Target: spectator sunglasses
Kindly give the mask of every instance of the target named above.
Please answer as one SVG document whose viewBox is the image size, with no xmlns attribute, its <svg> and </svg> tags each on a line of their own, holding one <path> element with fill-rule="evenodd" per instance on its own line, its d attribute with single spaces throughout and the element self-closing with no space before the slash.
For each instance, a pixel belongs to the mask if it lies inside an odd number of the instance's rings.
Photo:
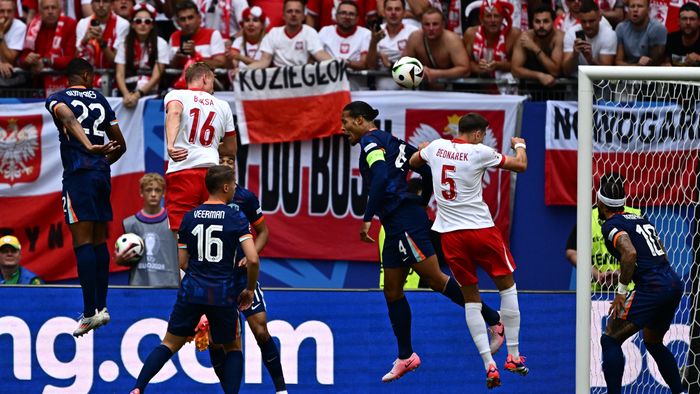
<svg viewBox="0 0 700 394">
<path fill-rule="evenodd" d="M 151 25 L 153 23 L 153 19 L 151 18 L 134 18 L 132 21 L 133 23 L 138 25 L 139 24 Z"/>
</svg>

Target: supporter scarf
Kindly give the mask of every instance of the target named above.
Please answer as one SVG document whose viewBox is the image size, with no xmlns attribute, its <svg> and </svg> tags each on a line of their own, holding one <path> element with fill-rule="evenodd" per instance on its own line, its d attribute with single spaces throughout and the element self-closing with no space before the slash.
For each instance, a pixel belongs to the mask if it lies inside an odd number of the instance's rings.
<svg viewBox="0 0 700 394">
<path fill-rule="evenodd" d="M 219 28 L 220 33 L 223 35 L 224 39 L 229 39 L 231 35 L 230 33 L 231 27 L 231 0 L 219 0 L 217 4 L 217 8 L 219 9 L 219 13 L 221 16 L 223 27 Z"/>
<path fill-rule="evenodd" d="M 479 26 L 474 39 L 472 51 L 475 59 L 483 59 L 483 51 L 488 48 L 487 44 L 486 35 L 483 30 L 483 26 Z M 507 59 L 506 44 L 506 36 L 507 32 L 504 27 L 499 33 L 498 40 L 493 50 L 493 61 L 502 61 Z"/>
<path fill-rule="evenodd" d="M 447 29 L 456 33 L 460 34 L 462 33 L 461 18 L 460 6 L 461 0 L 450 0 L 448 7 L 447 14 Z"/>
<path fill-rule="evenodd" d="M 65 34 L 65 26 L 66 22 L 69 18 L 65 15 L 61 15 L 58 20 L 50 49 L 44 56 L 51 59 L 52 61 L 63 54 L 62 42 Z M 32 20 L 28 26 L 24 44 L 24 48 L 35 52 L 36 46 L 36 42 L 42 23 L 40 15 L 37 14 Z M 43 75 L 44 89 L 47 97 L 51 94 L 64 88 L 67 83 L 67 77 L 58 75 Z"/>
<path fill-rule="evenodd" d="M 106 62 L 102 54 L 102 49 L 97 41 L 98 40 L 90 40 L 86 46 L 81 50 L 79 56 L 83 58 L 95 66 L 95 68 L 109 68 L 113 67 L 112 62 Z M 102 39 L 106 43 L 108 47 L 113 48 L 116 40 L 116 31 L 117 17 L 115 13 L 111 12 L 108 20 L 102 35 Z M 82 40 L 82 37 L 76 39 Z"/>
</svg>

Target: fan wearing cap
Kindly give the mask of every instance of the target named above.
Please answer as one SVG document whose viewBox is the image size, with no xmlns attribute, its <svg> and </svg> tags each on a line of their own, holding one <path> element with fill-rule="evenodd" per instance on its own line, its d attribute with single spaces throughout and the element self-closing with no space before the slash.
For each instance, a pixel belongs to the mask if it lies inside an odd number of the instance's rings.
<svg viewBox="0 0 700 394">
<path fill-rule="evenodd" d="M 159 36 L 155 22 L 157 13 L 154 7 L 146 3 L 139 3 L 131 9 L 131 24 L 125 40 L 118 45 L 115 58 L 116 68 L 116 82 L 123 98 L 123 102 L 126 107 L 134 107 L 140 98 L 150 93 L 156 93 L 163 72 L 169 61 L 169 50 L 167 42 Z M 138 75 L 138 69 L 152 70 L 150 75 Z"/>
<path fill-rule="evenodd" d="M 256 6 L 247 8 L 243 11 L 241 20 L 242 34 L 233 41 L 230 52 L 232 59 L 234 69 L 243 69 L 247 68 L 249 64 L 261 59 L 262 52 L 259 50 L 261 42 L 265 34 L 265 30 L 267 25 L 267 18 L 262 8 Z"/>
<path fill-rule="evenodd" d="M 671 266 L 655 226 L 642 216 L 624 211 L 626 196 L 623 182 L 619 179 L 602 184 L 597 193 L 597 205 L 606 247 L 611 254 L 620 261 L 620 276 L 615 297 L 610 307 L 606 329 L 600 340 L 602 351 L 602 366 L 609 394 L 620 394 L 625 366 L 625 359 L 621 346 L 628 339 L 642 330 L 642 337 L 648 353 L 654 358 L 660 374 L 672 393 L 686 392 L 682 384 L 677 363 L 673 355 L 663 343 L 664 336 L 674 319 L 683 294 L 683 284 Z M 634 290 L 629 291 L 628 285 L 633 279 L 636 286 Z"/>
<path fill-rule="evenodd" d="M 0 278 L 0 285 L 39 285 L 44 283 L 42 279 L 36 274 L 20 265 L 21 253 L 21 245 L 19 241 L 15 236 L 9 235 L 0 238 L 0 271 L 2 275 Z"/>
<path fill-rule="evenodd" d="M 464 36 L 464 41 L 467 52 L 473 60 L 470 64 L 472 73 L 495 77 L 497 72 L 510 72 L 511 68 L 510 62 L 515 44 L 521 33 L 520 29 L 512 26 L 513 5 L 506 1 L 500 0 L 483 0 L 480 9 L 480 25 L 468 28 Z"/>
</svg>

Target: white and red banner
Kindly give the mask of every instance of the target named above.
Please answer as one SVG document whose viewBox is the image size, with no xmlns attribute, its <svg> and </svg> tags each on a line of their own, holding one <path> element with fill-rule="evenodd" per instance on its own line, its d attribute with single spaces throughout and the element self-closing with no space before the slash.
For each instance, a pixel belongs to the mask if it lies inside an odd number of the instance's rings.
<svg viewBox="0 0 700 394">
<path fill-rule="evenodd" d="M 240 71 L 234 82 L 239 133 L 242 144 L 252 144 L 307 140 L 341 133 L 340 116 L 341 110 L 350 100 L 349 85 L 344 63 L 334 60 L 318 63 L 301 66 L 272 68 Z"/>
<path fill-rule="evenodd" d="M 344 136 L 338 135 L 314 140 L 266 144 L 254 144 L 239 150 L 239 183 L 259 196 L 272 235 L 262 255 L 268 257 L 316 259 L 332 259 L 377 261 L 377 245 L 369 245 L 360 241 L 359 231 L 366 202 L 366 196 L 359 171 L 359 148 L 350 146 Z M 469 112 L 479 112 L 491 122 L 485 143 L 504 153 L 511 155 L 510 138 L 514 135 L 519 116 L 518 107 L 524 98 L 515 96 L 502 96 L 444 92 L 440 93 L 399 91 L 384 92 L 352 92 L 352 100 L 364 100 L 380 111 L 377 120 L 379 127 L 414 145 L 441 137 L 447 137 L 457 130 L 459 117 Z M 496 224 L 503 233 L 505 240 L 509 239 L 510 223 L 511 172 L 494 169 L 488 171 L 484 178 L 484 198 L 490 208 Z M 341 118 L 339 112 L 327 114 L 334 119 Z M 378 231 L 379 225 L 375 224 L 372 231 Z M 225 95 L 216 94 L 219 98 L 227 99 Z M 297 109 L 300 114 L 305 113 L 303 109 Z"/>
<path fill-rule="evenodd" d="M 598 185 L 601 176 L 609 172 L 616 172 L 624 176 L 629 204 L 637 206 L 684 204 L 697 200 L 695 189 L 700 141 L 698 129 L 700 119 L 694 110 L 683 109 L 674 104 L 644 103 L 644 106 L 634 107 L 595 105 L 593 119 L 593 166 L 594 188 Z M 577 175 L 577 134 L 578 108 L 576 102 L 547 101 L 545 172 L 545 204 L 550 205 L 576 205 Z"/>
<path fill-rule="evenodd" d="M 71 236 L 63 216 L 61 199 L 62 179 L 62 167 L 57 129 L 43 102 L 0 106 L 0 234 L 10 233 L 18 237 L 22 245 L 21 264 L 47 280 L 58 280 L 77 276 Z M 124 108 L 120 98 L 110 98 L 109 102 L 115 112 L 127 145 L 127 150 L 120 160 L 112 166 L 112 193 L 111 198 L 114 219 L 109 229 L 108 247 L 112 250 L 115 240 L 123 231 L 121 224 L 122 219 L 136 212 L 143 205 L 139 195 L 139 180 L 144 171 L 143 99 L 134 110 Z M 112 270 L 124 269 L 113 264 Z"/>
</svg>

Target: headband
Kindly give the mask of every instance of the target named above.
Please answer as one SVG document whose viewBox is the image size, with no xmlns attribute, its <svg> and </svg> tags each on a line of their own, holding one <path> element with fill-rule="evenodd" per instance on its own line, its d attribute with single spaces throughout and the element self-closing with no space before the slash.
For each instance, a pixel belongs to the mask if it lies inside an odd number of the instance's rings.
<svg viewBox="0 0 700 394">
<path fill-rule="evenodd" d="M 597 197 L 600 202 L 609 207 L 624 207 L 626 201 L 626 197 L 625 197 L 618 199 L 609 198 L 602 195 L 601 190 L 597 190 Z"/>
</svg>

